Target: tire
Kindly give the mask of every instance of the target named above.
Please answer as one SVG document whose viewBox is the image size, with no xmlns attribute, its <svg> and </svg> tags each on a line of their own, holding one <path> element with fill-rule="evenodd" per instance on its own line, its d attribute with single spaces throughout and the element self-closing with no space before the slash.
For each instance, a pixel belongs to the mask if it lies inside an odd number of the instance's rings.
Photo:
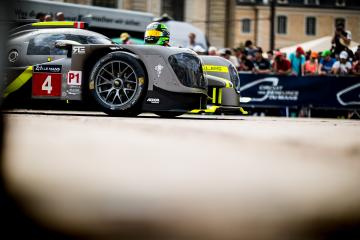
<svg viewBox="0 0 360 240">
<path fill-rule="evenodd" d="M 144 69 L 135 57 L 127 53 L 118 52 L 114 52 L 106 55 L 97 62 L 92 69 L 90 76 L 89 89 L 91 94 L 95 100 L 100 106 L 104 112 L 112 116 L 135 116 L 141 113 L 141 104 L 146 91 L 147 81 Z"/>
</svg>

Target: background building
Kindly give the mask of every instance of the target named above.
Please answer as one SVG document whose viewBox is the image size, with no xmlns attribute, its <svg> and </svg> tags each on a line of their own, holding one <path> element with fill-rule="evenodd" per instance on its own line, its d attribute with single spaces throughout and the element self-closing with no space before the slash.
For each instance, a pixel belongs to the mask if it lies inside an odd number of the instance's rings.
<svg viewBox="0 0 360 240">
<path fill-rule="evenodd" d="M 270 48 L 270 4 L 271 0 L 198 0 L 194 1 L 188 0 L 64 0 L 64 2 L 78 3 L 99 6 L 132 10 L 152 13 L 156 16 L 166 13 L 176 20 L 184 21 L 188 22 L 201 29 L 208 37 L 210 43 L 218 47 L 236 47 L 248 40 L 252 40 L 256 45 L 261 46 L 266 50 Z M 351 31 L 355 41 L 360 41 L 360 2 L 347 0 L 277 0 L 275 18 L 275 48 L 280 48 L 315 39 L 326 36 L 333 35 L 336 22 L 344 22 L 347 29 Z"/>
<path fill-rule="evenodd" d="M 275 19 L 275 48 L 280 48 L 315 39 L 326 36 L 333 36 L 336 23 L 343 22 L 346 29 L 352 31 L 353 40 L 358 42 L 360 38 L 360 1 L 332 0 L 277 0 Z M 238 0 L 236 8 L 236 19 L 238 20 L 235 27 L 235 46 L 248 39 L 267 49 L 270 47 L 270 10 L 269 1 L 265 0 Z"/>
</svg>

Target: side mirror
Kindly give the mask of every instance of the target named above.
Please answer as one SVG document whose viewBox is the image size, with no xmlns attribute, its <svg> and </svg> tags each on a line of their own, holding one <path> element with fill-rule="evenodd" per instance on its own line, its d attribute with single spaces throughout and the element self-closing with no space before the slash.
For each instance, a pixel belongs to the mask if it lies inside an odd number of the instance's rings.
<svg viewBox="0 0 360 240">
<path fill-rule="evenodd" d="M 81 44 L 75 41 L 71 40 L 56 40 L 55 43 L 55 47 L 59 49 L 66 50 L 67 50 L 67 56 L 70 57 L 71 57 L 72 53 L 72 46 L 77 45 L 81 45 Z"/>
<path fill-rule="evenodd" d="M 215 87 L 222 88 L 226 87 L 226 81 L 225 81 L 221 78 L 211 75 L 206 74 L 204 75 L 208 82 L 208 86 L 211 87 Z"/>
</svg>

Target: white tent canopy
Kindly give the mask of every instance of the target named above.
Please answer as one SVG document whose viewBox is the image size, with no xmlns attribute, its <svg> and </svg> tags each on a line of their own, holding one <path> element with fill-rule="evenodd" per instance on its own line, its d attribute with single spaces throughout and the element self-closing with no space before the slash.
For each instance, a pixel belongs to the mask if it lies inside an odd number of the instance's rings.
<svg viewBox="0 0 360 240">
<path fill-rule="evenodd" d="M 324 36 L 326 37 L 321 37 L 321 38 L 306 42 L 287 47 L 280 49 L 280 51 L 289 54 L 293 52 L 295 52 L 297 47 L 300 46 L 306 51 L 312 50 L 313 51 L 320 52 L 331 49 L 331 45 L 332 36 Z M 360 43 L 352 41 L 351 40 L 350 48 L 352 51 L 356 51 L 358 45 L 360 45 Z"/>
</svg>

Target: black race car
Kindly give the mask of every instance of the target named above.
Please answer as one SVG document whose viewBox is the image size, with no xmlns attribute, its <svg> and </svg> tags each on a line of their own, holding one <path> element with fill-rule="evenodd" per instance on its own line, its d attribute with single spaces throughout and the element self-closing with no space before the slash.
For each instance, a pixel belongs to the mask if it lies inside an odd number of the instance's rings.
<svg viewBox="0 0 360 240">
<path fill-rule="evenodd" d="M 213 66 L 214 59 L 206 57 L 200 57 L 190 49 L 143 45 L 116 45 L 108 38 L 100 34 L 84 29 L 86 23 L 80 22 L 36 22 L 18 27 L 11 32 L 8 44 L 8 68 L 4 98 L 27 86 L 31 85 L 31 98 L 47 100 L 52 99 L 68 101 L 94 101 L 106 113 L 116 116 L 133 116 L 143 112 L 152 112 L 161 116 L 174 117 L 193 110 L 200 111 L 206 111 L 208 102 L 226 107 L 239 109 L 239 79 L 230 62 L 220 58 L 216 58 L 216 63 L 226 69 L 230 76 L 228 80 L 215 75 L 213 71 L 206 71 Z M 223 89 L 221 98 L 227 99 L 228 105 L 224 104 L 219 97 L 214 101 L 215 96 L 208 95 L 216 92 L 209 89 L 209 82 L 211 88 Z"/>
</svg>

